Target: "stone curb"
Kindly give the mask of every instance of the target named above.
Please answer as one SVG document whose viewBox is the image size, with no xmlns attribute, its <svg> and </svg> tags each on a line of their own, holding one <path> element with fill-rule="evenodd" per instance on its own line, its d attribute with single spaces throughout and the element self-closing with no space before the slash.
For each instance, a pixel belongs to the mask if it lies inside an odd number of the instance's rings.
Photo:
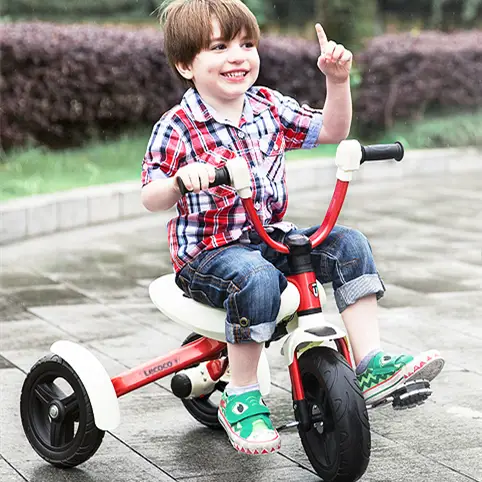
<svg viewBox="0 0 482 482">
<path fill-rule="evenodd" d="M 16 241 L 66 230 L 136 217 L 149 214 L 140 202 L 140 184 L 136 181 L 77 189 L 68 191 L 11 200 L 0 205 L 0 245 L 5 245 Z M 354 179 L 356 183 L 367 183 L 384 179 L 393 179 L 417 175 L 429 175 L 433 173 L 482 170 L 482 151 L 474 148 L 452 149 L 421 150 L 407 151 L 404 160 L 400 163 L 367 163 L 355 174 Z M 290 192 L 317 187 L 334 185 L 336 169 L 333 158 L 321 158 L 304 161 L 287 162 L 288 185 Z"/>
</svg>

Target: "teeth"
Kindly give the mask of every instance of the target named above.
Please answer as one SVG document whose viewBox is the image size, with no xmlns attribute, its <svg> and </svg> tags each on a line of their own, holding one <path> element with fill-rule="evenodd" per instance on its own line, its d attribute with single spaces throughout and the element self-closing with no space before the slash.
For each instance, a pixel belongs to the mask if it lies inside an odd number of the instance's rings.
<svg viewBox="0 0 482 482">
<path fill-rule="evenodd" d="M 246 74 L 246 72 L 234 72 L 236 73 L 231 73 L 223 74 L 227 77 L 235 78 L 236 77 L 244 77 Z"/>
</svg>

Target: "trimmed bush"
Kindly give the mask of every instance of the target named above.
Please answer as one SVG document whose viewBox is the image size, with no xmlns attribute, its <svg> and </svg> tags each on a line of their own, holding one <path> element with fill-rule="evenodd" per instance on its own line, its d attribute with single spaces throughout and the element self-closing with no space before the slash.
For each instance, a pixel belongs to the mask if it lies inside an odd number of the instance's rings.
<svg viewBox="0 0 482 482">
<path fill-rule="evenodd" d="M 61 26 L 46 23 L 14 23 L 1 27 L 0 46 L 2 58 L 2 76 L 0 84 L 0 95 L 3 100 L 0 112 L 1 142 L 4 148 L 27 144 L 63 147 L 76 145 L 102 132 L 112 132 L 123 129 L 131 125 L 155 122 L 163 112 L 179 102 L 185 89 L 171 71 L 164 56 L 162 34 L 154 29 L 128 30 L 118 27 L 98 27 L 91 25 Z M 263 40 L 260 54 L 264 62 L 259 83 L 276 88 L 314 106 L 322 106 L 324 95 L 324 80 L 316 65 L 319 46 L 315 43 L 301 40 L 273 38 Z"/>
<path fill-rule="evenodd" d="M 278 90 L 284 94 L 294 97 L 301 104 L 306 103 L 313 107 L 323 108 L 326 91 L 326 83 L 323 75 L 317 67 L 317 60 L 320 53 L 319 43 L 296 38 L 265 36 L 260 43 L 259 53 L 261 63 L 260 74 L 256 84 L 270 87 Z"/>
<path fill-rule="evenodd" d="M 4 149 L 27 144 L 65 147 L 78 145 L 90 138 L 118 132 L 137 125 L 152 124 L 168 109 L 180 101 L 185 88 L 170 70 L 164 54 L 162 34 L 156 29 L 129 30 L 124 27 L 102 27 L 91 25 L 64 26 L 46 23 L 15 23 L 0 26 L 1 75 L 0 80 L 0 144 Z M 450 35 L 430 32 L 418 36 L 402 35 L 385 36 L 373 40 L 366 51 L 355 57 L 363 79 L 355 94 L 355 115 L 357 132 L 363 136 L 389 128 L 397 121 L 420 119 L 428 112 L 445 107 L 457 111 L 473 111 L 482 107 L 482 31 L 474 31 Z M 261 70 L 257 84 L 274 88 L 314 107 L 322 107 L 325 96 L 325 81 L 316 66 L 319 49 L 317 42 L 284 37 L 266 37 L 260 44 Z"/>
<path fill-rule="evenodd" d="M 76 145 L 100 133 L 121 130 L 130 125 L 154 121 L 166 110 L 180 100 L 183 89 L 169 68 L 163 52 L 162 38 L 156 30 L 131 31 L 121 28 L 104 28 L 86 25 L 65 26 L 43 23 L 6 24 L 1 30 L 0 45 L 2 57 L 2 80 L 0 86 L 0 94 L 3 101 L 0 116 L 2 126 L 1 139 L 4 148 L 27 143 L 59 147 Z"/>
<path fill-rule="evenodd" d="M 141 11 L 146 12 L 151 8 L 154 2 L 150 0 L 80 0 L 73 1 L 58 0 L 7 0 L 2 7 L 2 15 L 25 15 L 23 16 L 41 15 L 64 16 L 87 15 L 92 16 L 106 14 L 112 14 Z"/>
<path fill-rule="evenodd" d="M 443 109 L 452 109 L 472 111 L 482 108 L 482 31 L 469 31 L 451 34 L 445 34 L 437 32 L 424 32 L 415 36 L 410 34 L 386 35 L 373 39 L 366 50 L 357 57 L 357 64 L 361 71 L 362 79 L 355 106 L 356 116 L 367 130 L 391 128 L 397 120 L 415 120 L 423 118 L 426 112 Z"/>
</svg>

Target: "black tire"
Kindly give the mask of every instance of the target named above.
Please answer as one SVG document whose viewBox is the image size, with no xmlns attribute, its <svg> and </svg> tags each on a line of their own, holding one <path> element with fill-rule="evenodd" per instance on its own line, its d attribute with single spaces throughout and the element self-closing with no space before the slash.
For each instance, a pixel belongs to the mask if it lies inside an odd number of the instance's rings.
<svg viewBox="0 0 482 482">
<path fill-rule="evenodd" d="M 333 349 L 325 347 L 317 347 L 304 352 L 299 359 L 299 366 L 309 413 L 320 416 L 323 421 L 322 427 L 316 421 L 310 430 L 305 432 L 299 427 L 299 434 L 306 454 L 317 474 L 326 482 L 355 482 L 365 473 L 369 462 L 371 446 L 371 436 L 368 415 L 364 399 L 354 372 L 343 356 Z"/>
<path fill-rule="evenodd" d="M 224 391 L 226 384 L 225 382 L 218 382 L 215 387 L 215 390 L 210 394 L 203 397 L 188 399 L 180 399 L 186 409 L 197 421 L 206 426 L 213 429 L 223 429 L 218 419 L 218 404 L 213 402 L 210 398 L 217 391 L 222 393 Z M 182 346 L 201 338 L 200 334 L 192 333 L 183 341 Z M 227 355 L 224 352 L 223 355 Z"/>
<path fill-rule="evenodd" d="M 41 359 L 32 367 L 23 384 L 20 400 L 20 410 L 22 423 L 25 434 L 33 449 L 45 460 L 55 466 L 63 468 L 70 468 L 78 465 L 88 460 L 98 449 L 102 441 L 105 432 L 95 426 L 92 407 L 86 391 L 80 379 L 70 365 L 60 357 L 53 353 Z M 63 387 L 67 384 L 71 393 L 67 395 L 59 385 L 60 379 Z M 57 421 L 51 417 L 52 406 L 57 407 L 52 410 L 58 412 Z"/>
</svg>

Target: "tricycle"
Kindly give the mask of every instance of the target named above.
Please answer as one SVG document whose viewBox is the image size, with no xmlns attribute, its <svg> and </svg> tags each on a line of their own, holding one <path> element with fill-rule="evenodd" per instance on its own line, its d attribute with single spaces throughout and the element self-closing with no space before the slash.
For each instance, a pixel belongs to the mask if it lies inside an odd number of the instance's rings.
<svg viewBox="0 0 482 482">
<path fill-rule="evenodd" d="M 258 379 L 263 396 L 269 394 L 271 382 L 266 350 L 272 342 L 282 341 L 281 351 L 290 375 L 294 420 L 277 429 L 297 428 L 305 452 L 317 474 L 327 482 L 355 481 L 365 473 L 370 457 L 371 437 L 368 410 L 390 402 L 395 409 L 414 407 L 424 402 L 431 394 L 429 381 L 412 379 L 387 399 L 376 405 L 366 405 L 356 377 L 349 342 L 345 332 L 336 325 L 325 320 L 322 308 L 326 298 L 323 288 L 316 279 L 310 259 L 310 251 L 324 241 L 337 221 L 353 174 L 365 161 L 394 159 L 400 161 L 405 153 L 400 143 L 383 145 L 363 146 L 356 140 L 346 140 L 339 144 L 336 155 L 337 179 L 332 198 L 321 226 L 310 238 L 300 234 L 288 234 L 283 243 L 272 239 L 259 219 L 251 195 L 249 167 L 242 158 L 232 159 L 216 171 L 216 179 L 211 185 L 229 184 L 235 188 L 249 217 L 253 231 L 273 249 L 288 255 L 292 274 L 288 278 L 288 286 L 282 294 L 276 329 L 270 341 L 265 344 L 258 367 Z M 20 403 L 21 418 L 26 437 L 35 451 L 51 465 L 63 468 L 74 467 L 88 460 L 98 449 L 106 431 L 113 431 L 120 422 L 118 398 L 132 391 L 170 375 L 172 392 L 195 419 L 205 426 L 215 429 L 220 428 L 216 395 L 223 391 L 229 380 L 229 364 L 226 347 L 224 310 L 207 306 L 185 296 L 175 282 L 175 274 L 167 274 L 153 281 L 149 287 L 149 294 L 156 307 L 169 318 L 192 331 L 178 349 L 111 378 L 96 357 L 83 346 L 67 340 L 57 341 L 51 347 L 51 353 L 41 359 L 32 367 L 23 384 Z"/>
</svg>

